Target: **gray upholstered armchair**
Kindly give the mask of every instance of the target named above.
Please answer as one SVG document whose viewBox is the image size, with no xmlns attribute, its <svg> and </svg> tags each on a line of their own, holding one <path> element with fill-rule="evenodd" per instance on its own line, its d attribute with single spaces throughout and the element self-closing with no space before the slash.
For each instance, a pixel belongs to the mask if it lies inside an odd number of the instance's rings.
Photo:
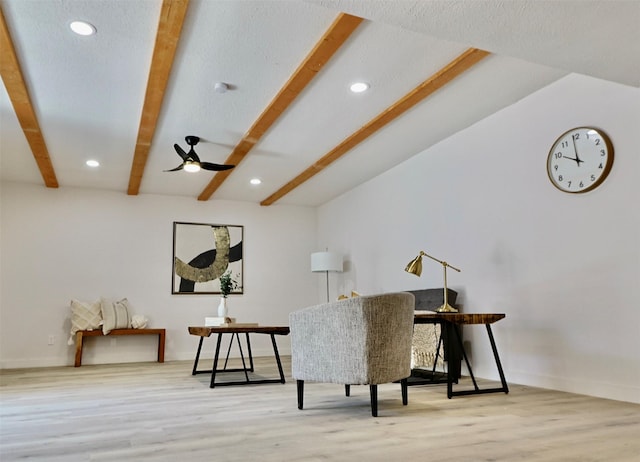
<svg viewBox="0 0 640 462">
<path fill-rule="evenodd" d="M 346 396 L 350 395 L 350 384 L 370 384 L 370 391 L 372 415 L 377 417 L 377 384 L 401 381 L 403 405 L 407 404 L 407 378 L 411 373 L 411 347 L 415 300 L 412 294 L 405 292 L 356 297 L 306 308 L 290 314 L 292 365 L 292 377 L 297 380 L 298 408 L 303 409 L 303 394 L 305 381 L 345 384 Z"/>
</svg>

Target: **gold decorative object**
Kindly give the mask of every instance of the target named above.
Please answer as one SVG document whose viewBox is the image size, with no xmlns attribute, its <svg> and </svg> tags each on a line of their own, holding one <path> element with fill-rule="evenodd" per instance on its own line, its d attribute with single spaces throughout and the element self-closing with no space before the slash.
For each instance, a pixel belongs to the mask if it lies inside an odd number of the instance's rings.
<svg viewBox="0 0 640 462">
<path fill-rule="evenodd" d="M 444 279 L 444 303 L 435 311 L 440 312 L 457 312 L 458 310 L 448 304 L 447 281 L 447 266 L 458 272 L 462 271 L 461 270 L 449 264 L 445 261 L 442 261 L 433 257 L 422 251 L 420 251 L 419 255 L 406 266 L 405 271 L 409 273 L 414 274 L 419 277 L 422 272 L 422 257 L 425 256 L 443 265 Z"/>
</svg>

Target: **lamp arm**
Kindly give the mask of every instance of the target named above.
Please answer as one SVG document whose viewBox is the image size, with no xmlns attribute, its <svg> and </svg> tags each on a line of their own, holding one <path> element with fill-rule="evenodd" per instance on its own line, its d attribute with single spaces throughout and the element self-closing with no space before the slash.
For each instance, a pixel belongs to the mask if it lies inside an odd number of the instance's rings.
<svg viewBox="0 0 640 462">
<path fill-rule="evenodd" d="M 445 271 L 447 266 L 458 272 L 461 272 L 461 270 L 449 264 L 445 261 L 442 261 L 430 255 L 423 251 L 420 251 L 420 254 L 429 258 L 441 264 L 445 267 Z"/>
</svg>

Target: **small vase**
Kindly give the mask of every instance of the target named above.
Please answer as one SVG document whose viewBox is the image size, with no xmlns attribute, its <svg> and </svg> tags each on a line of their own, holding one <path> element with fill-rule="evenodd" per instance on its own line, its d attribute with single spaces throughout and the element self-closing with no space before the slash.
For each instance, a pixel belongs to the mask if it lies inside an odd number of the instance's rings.
<svg viewBox="0 0 640 462">
<path fill-rule="evenodd" d="M 227 303 L 227 299 L 225 297 L 221 297 L 220 302 L 218 306 L 218 317 L 226 317 L 228 313 L 227 306 L 226 301 Z"/>
</svg>

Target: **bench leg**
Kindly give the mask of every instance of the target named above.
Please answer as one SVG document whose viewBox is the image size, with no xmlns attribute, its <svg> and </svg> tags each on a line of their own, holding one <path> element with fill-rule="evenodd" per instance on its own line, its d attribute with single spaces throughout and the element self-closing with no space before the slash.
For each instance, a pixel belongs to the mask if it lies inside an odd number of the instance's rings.
<svg viewBox="0 0 640 462">
<path fill-rule="evenodd" d="M 165 341 L 165 330 L 163 330 L 159 333 L 158 346 L 158 362 L 160 363 L 164 363 Z"/>
<path fill-rule="evenodd" d="M 79 330 L 76 334 L 76 347 L 75 358 L 74 367 L 80 367 L 81 365 L 82 358 L 83 340 L 83 332 Z"/>
</svg>

